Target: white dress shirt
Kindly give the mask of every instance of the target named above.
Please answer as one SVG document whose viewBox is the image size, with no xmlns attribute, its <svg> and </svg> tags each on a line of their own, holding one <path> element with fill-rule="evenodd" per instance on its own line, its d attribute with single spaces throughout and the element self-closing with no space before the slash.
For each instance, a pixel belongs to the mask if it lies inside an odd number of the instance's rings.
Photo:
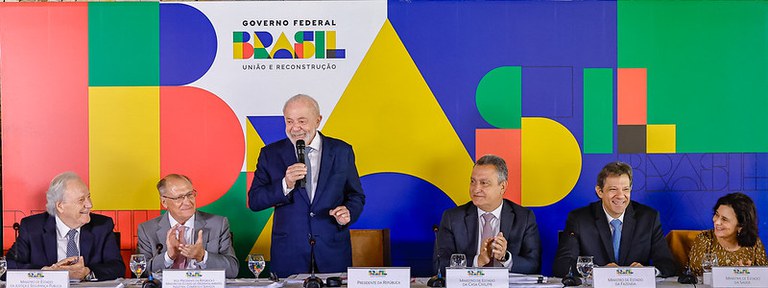
<svg viewBox="0 0 768 288">
<path fill-rule="evenodd" d="M 57 235 L 57 261 L 60 261 L 66 258 L 66 252 L 68 244 L 68 240 L 67 233 L 72 229 L 62 222 L 59 217 L 55 216 L 56 227 Z M 76 228 L 77 234 L 76 232 L 75 241 L 78 251 L 80 251 L 80 228 Z"/>
<path fill-rule="evenodd" d="M 477 249 L 477 253 L 473 260 L 473 267 L 477 267 L 479 255 L 482 250 L 482 229 L 485 224 L 485 220 L 482 215 L 489 212 L 494 215 L 495 219 L 491 219 L 491 225 L 494 232 L 493 235 L 498 235 L 500 228 L 500 218 L 503 205 L 503 200 L 497 208 L 492 211 L 484 211 L 478 207 L 477 209 L 478 217 L 478 225 L 477 243 L 478 241 Z M 508 250 L 506 255 L 507 261 L 503 263 L 503 266 L 509 269 L 513 263 L 512 264 L 512 259 L 511 254 Z M 504 235 L 505 238 L 508 239 L 510 235 Z"/>
<path fill-rule="evenodd" d="M 312 142 L 307 146 L 312 148 L 306 157 L 309 159 L 311 167 L 311 175 L 309 175 L 312 183 L 311 188 L 309 192 L 310 196 L 310 203 L 314 198 L 318 181 L 321 162 L 322 138 L 318 132 L 316 131 Z M 291 189 L 288 189 L 285 179 L 283 176 L 282 184 L 283 192 L 286 196 L 290 193 Z M 296 150 L 295 144 L 293 149 Z M 298 151 L 294 152 L 298 155 Z"/>
<path fill-rule="evenodd" d="M 610 230 L 611 231 L 611 235 L 613 234 L 613 230 L 614 230 L 613 226 L 611 225 L 610 224 L 612 220 L 617 219 L 621 222 L 621 223 L 623 227 L 624 219 L 623 221 L 625 213 L 622 213 L 619 217 L 615 218 L 612 217 L 607 211 L 603 205 L 603 209 L 608 221 Z"/>
<path fill-rule="evenodd" d="M 186 227 L 185 229 L 184 238 L 187 244 L 194 244 L 194 233 L 196 233 L 194 226 L 195 216 L 194 214 L 182 225 Z M 204 256 L 202 261 L 200 262 L 193 258 L 187 258 L 187 264 L 186 269 L 206 269 L 206 265 L 208 257 L 208 252 L 204 250 Z M 165 264 L 165 268 L 169 268 L 173 265 L 174 260 L 170 258 L 167 251 L 164 255 Z M 171 228 L 169 229 L 173 229 L 179 222 L 172 217 L 167 211 L 166 214 L 168 216 Z M 177 233 L 175 230 L 173 233 Z"/>
</svg>

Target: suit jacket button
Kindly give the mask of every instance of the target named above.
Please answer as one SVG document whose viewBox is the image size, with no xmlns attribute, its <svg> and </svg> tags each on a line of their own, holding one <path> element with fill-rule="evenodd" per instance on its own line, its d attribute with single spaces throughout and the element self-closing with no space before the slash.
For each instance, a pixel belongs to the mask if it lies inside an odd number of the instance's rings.
<svg viewBox="0 0 768 288">
<path fill-rule="evenodd" d="M 310 214 L 310 217 L 314 217 L 315 216 L 314 212 L 310 212 L 309 216 Z"/>
</svg>

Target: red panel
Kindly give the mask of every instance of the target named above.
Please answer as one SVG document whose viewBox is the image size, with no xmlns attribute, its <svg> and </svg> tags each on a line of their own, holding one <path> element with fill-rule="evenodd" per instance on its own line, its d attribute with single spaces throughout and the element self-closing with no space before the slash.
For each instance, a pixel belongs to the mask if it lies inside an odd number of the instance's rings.
<svg viewBox="0 0 768 288">
<path fill-rule="evenodd" d="M 476 129 L 476 149 L 475 154 L 477 159 L 487 154 L 493 154 L 502 157 L 506 162 L 508 170 L 508 188 L 503 197 L 519 204 L 521 203 L 521 129 Z"/>
<path fill-rule="evenodd" d="M 618 79 L 617 86 L 618 98 L 617 102 L 618 116 L 618 125 L 647 125 L 647 76 L 645 68 L 619 68 L 617 74 Z"/>
<path fill-rule="evenodd" d="M 2 98 L 2 109 L 3 201 L 5 210 L 18 210 L 26 214 L 35 209 L 44 209 L 45 198 L 44 194 L 51 179 L 63 171 L 75 171 L 87 182 L 88 172 L 88 3 L 1 3 L 0 10 L 0 83 Z M 12 219 L 5 218 L 3 226 L 12 225 Z"/>
<path fill-rule="evenodd" d="M 161 175 L 175 173 L 187 175 L 192 180 L 195 187 L 199 192 L 196 204 L 200 207 L 210 204 L 226 193 L 236 181 L 243 166 L 245 151 L 245 141 L 241 125 L 231 108 L 214 94 L 196 87 L 160 87 L 160 143 Z"/>
</svg>

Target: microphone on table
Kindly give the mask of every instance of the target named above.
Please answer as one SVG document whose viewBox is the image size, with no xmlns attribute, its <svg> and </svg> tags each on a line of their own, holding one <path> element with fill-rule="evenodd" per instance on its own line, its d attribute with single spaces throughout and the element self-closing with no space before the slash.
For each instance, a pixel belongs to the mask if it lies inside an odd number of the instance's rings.
<svg viewBox="0 0 768 288">
<path fill-rule="evenodd" d="M 300 139 L 296 141 L 296 147 L 298 159 L 297 163 L 305 163 L 305 141 Z M 296 185 L 302 187 L 302 188 L 306 187 L 306 175 L 305 178 L 297 180 Z"/>
<path fill-rule="evenodd" d="M 304 288 L 323 288 L 323 282 L 320 278 L 315 275 L 315 256 L 314 252 L 315 240 L 311 234 L 309 241 L 311 248 L 311 265 L 310 270 L 311 274 L 308 278 L 304 280 L 303 285 Z M 303 140 L 299 140 L 301 141 L 303 145 Z M 298 146 L 298 140 L 296 145 Z"/>
<path fill-rule="evenodd" d="M 162 283 L 159 279 L 155 279 L 152 272 L 148 272 L 148 279 L 143 282 L 141 286 L 143 288 L 161 288 L 162 284 Z M 157 256 L 161 254 L 164 247 L 162 243 L 157 243 L 155 247 L 156 252 Z M 151 263 L 147 263 L 150 268 L 150 269 L 145 269 L 145 271 L 149 271 L 151 269 Z"/>
<path fill-rule="evenodd" d="M 582 280 L 578 277 L 578 273 L 574 273 L 574 268 L 576 265 L 576 259 L 572 259 L 574 260 L 569 264 L 569 270 L 567 275 L 561 281 L 564 286 L 579 286 L 582 284 Z M 578 245 L 577 241 L 578 241 L 576 233 L 572 231 L 565 234 L 566 239 L 563 241 L 569 241 L 565 244 L 568 246 L 574 246 Z M 578 247 L 570 247 L 570 251 L 578 251 Z"/>
<path fill-rule="evenodd" d="M 427 283 L 427 287 L 445 287 L 446 285 L 445 280 L 442 274 L 442 267 L 439 266 L 440 260 L 440 254 L 438 249 L 437 251 L 437 237 L 439 229 L 438 225 L 433 225 L 432 229 L 434 233 L 435 237 L 435 261 L 433 261 L 433 266 L 437 267 L 437 274 L 429 279 Z"/>
<path fill-rule="evenodd" d="M 677 278 L 678 283 L 685 284 L 697 284 L 698 280 L 696 276 L 690 269 L 690 265 L 686 265 L 681 275 Z"/>
<path fill-rule="evenodd" d="M 14 222 L 12 227 L 14 231 L 15 235 L 15 239 L 18 238 L 19 230 L 20 228 L 20 224 L 18 222 Z"/>
</svg>

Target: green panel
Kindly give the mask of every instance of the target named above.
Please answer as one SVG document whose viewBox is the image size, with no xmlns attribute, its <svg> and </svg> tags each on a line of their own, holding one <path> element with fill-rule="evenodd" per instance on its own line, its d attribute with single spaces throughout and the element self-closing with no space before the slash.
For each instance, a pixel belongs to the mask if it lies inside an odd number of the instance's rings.
<svg viewBox="0 0 768 288">
<path fill-rule="evenodd" d="M 325 57 L 325 35 L 324 31 L 316 31 L 315 34 L 315 47 L 316 49 L 315 54 L 315 58 L 318 59 L 324 59 Z"/>
<path fill-rule="evenodd" d="M 584 70 L 584 133 L 584 139 L 583 150 L 585 154 L 606 153 L 613 153 L 613 141 L 614 137 L 613 130 L 613 69 L 609 68 L 588 68 Z"/>
<path fill-rule="evenodd" d="M 89 2 L 89 86 L 159 86 L 159 2 Z"/>
<path fill-rule="evenodd" d="M 677 153 L 768 152 L 768 93 L 768 36 L 766 32 L 768 15 L 768 1 L 618 1 L 618 63 L 621 68 L 648 68 L 648 124 L 677 124 Z"/>
<path fill-rule="evenodd" d="M 515 129 L 521 129 L 521 67 L 517 66 L 507 66 L 496 68 L 487 73 L 481 80 L 477 87 L 476 96 L 476 102 L 478 110 L 483 118 L 490 124 L 498 128 Z"/>
<path fill-rule="evenodd" d="M 200 208 L 198 210 L 227 217 L 231 226 L 234 241 L 233 245 L 240 264 L 239 277 L 253 277 L 244 261 L 263 229 L 274 209 L 270 208 L 259 212 L 254 212 L 249 209 L 247 203 L 246 176 L 247 172 L 241 172 L 236 181 L 227 193 L 213 203 Z"/>
<path fill-rule="evenodd" d="M 269 59 L 270 56 L 268 51 L 264 48 L 254 48 L 254 59 Z"/>
</svg>

